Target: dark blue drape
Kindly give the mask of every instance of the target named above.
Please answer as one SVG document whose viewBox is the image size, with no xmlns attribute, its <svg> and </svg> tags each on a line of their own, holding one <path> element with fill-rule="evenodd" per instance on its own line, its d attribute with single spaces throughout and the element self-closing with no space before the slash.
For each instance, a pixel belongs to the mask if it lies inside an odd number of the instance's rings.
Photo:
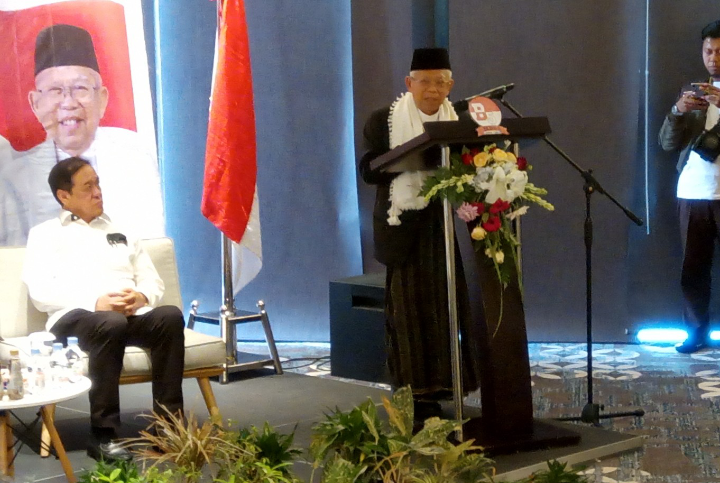
<svg viewBox="0 0 720 483">
<path fill-rule="evenodd" d="M 264 266 L 259 276 L 238 294 L 237 307 L 250 310 L 258 299 L 265 300 L 277 340 L 328 340 L 328 280 L 362 273 L 355 183 L 349 2 L 306 0 L 281 1 L 246 0 L 253 72 L 258 148 L 258 189 L 263 242 Z M 167 232 L 176 242 L 183 295 L 186 305 L 193 299 L 200 299 L 202 310 L 215 310 L 220 304 L 220 235 L 200 213 L 204 156 L 216 22 L 214 2 L 166 2 L 154 0 L 153 17 L 158 137 L 167 216 Z M 261 330 L 248 327 L 241 337 L 260 338 Z"/>
</svg>

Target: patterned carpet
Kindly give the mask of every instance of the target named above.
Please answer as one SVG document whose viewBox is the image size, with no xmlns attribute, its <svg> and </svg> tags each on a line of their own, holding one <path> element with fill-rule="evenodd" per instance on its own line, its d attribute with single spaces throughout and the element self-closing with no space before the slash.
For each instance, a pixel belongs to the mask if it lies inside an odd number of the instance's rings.
<svg viewBox="0 0 720 483">
<path fill-rule="evenodd" d="M 643 408 L 647 414 L 642 418 L 629 417 L 602 419 L 601 426 L 613 430 L 644 436 L 646 440 L 643 450 L 601 460 L 586 470 L 592 482 L 615 483 L 701 483 L 720 482 L 720 349 L 709 349 L 690 356 L 677 354 L 671 346 L 619 345 L 593 345 L 594 402 L 606 406 L 602 414 Z M 578 416 L 587 401 L 587 355 L 585 344 L 531 344 L 529 348 L 536 416 L 546 418 Z M 288 370 L 330 378 L 329 346 L 320 344 L 308 347 L 280 344 L 279 353 L 290 360 L 285 363 Z M 478 406 L 479 394 L 470 394 L 465 403 Z M 355 380 L 359 384 L 372 384 Z"/>
</svg>

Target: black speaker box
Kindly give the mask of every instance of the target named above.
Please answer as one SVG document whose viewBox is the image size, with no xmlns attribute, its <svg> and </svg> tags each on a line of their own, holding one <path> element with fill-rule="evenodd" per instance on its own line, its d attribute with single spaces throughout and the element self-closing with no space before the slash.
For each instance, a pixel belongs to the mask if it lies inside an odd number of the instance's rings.
<svg viewBox="0 0 720 483">
<path fill-rule="evenodd" d="M 331 281 L 329 285 L 330 314 L 331 374 L 335 376 L 373 382 L 389 382 L 386 363 L 384 317 L 385 273 L 375 273 Z"/>
</svg>

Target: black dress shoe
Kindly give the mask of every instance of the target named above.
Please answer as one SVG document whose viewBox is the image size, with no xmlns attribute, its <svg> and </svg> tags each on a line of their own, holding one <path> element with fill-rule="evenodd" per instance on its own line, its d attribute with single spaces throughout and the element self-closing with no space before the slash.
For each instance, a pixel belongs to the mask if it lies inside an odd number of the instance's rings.
<svg viewBox="0 0 720 483">
<path fill-rule="evenodd" d="M 97 461 L 103 460 L 107 462 L 117 461 L 121 460 L 128 461 L 133 458 L 132 453 L 129 451 L 119 443 L 114 441 L 103 443 L 95 441 L 91 441 L 87 447 L 87 455 Z"/>
<path fill-rule="evenodd" d="M 688 338 L 683 342 L 676 345 L 675 348 L 678 353 L 685 354 L 692 354 L 701 350 L 708 347 L 707 341 L 703 338 Z"/>
</svg>

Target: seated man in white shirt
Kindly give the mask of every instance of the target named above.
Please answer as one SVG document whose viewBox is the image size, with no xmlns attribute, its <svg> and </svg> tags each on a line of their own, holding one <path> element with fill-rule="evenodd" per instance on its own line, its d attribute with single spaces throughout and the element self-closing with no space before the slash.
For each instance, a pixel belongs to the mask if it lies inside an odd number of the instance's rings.
<svg viewBox="0 0 720 483">
<path fill-rule="evenodd" d="M 23 278 L 35 307 L 49 315 L 47 327 L 60 341 L 72 335 L 78 337 L 80 348 L 89 354 L 89 377 L 93 384 L 89 394 L 92 431 L 87 454 L 96 459 L 112 460 L 129 458 L 131 453 L 115 444 L 116 431 L 120 424 L 119 383 L 125 346 L 132 345 L 151 349 L 153 408 L 161 416 L 165 410 L 180 414 L 184 408 L 181 385 L 184 361 L 184 319 L 181 311 L 175 306 L 158 306 L 164 291 L 164 285 L 148 256 L 137 243 L 114 226 L 103 210 L 103 199 L 97 174 L 88 162 L 76 156 L 56 163 L 50 172 L 48 181 L 53 194 L 63 209 L 59 216 L 33 227 L 29 233 Z"/>
</svg>

